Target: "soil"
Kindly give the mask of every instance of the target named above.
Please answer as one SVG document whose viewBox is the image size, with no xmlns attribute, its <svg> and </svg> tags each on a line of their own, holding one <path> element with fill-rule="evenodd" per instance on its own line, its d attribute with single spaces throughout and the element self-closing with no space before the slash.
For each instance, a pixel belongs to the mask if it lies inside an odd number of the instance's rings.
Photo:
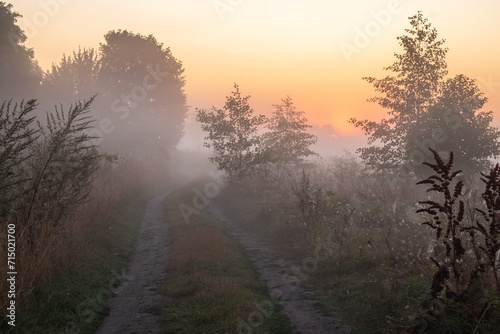
<svg viewBox="0 0 500 334">
<path fill-rule="evenodd" d="M 165 272 L 168 255 L 166 251 L 168 244 L 168 224 L 164 221 L 163 210 L 164 199 L 172 191 L 169 191 L 153 198 L 148 202 L 142 222 L 135 252 L 125 276 L 125 281 L 114 291 L 115 295 L 110 301 L 110 313 L 105 319 L 101 327 L 97 330 L 96 334 L 138 334 L 159 333 L 161 329 L 159 317 L 161 297 L 158 290 L 165 276 Z"/>
<path fill-rule="evenodd" d="M 274 252 L 268 248 L 253 234 L 243 229 L 225 215 L 219 206 L 215 203 L 210 203 L 209 210 L 212 216 L 224 222 L 235 238 L 245 249 L 256 270 L 260 276 L 261 281 L 267 284 L 270 295 L 279 299 L 279 301 L 283 308 L 281 312 L 289 318 L 291 325 L 295 328 L 293 333 L 312 334 L 326 334 L 349 333 L 349 329 L 342 327 L 337 320 L 323 315 L 317 308 L 309 293 L 300 286 L 300 278 L 292 272 L 293 265 L 282 259 L 278 258 Z"/>
</svg>

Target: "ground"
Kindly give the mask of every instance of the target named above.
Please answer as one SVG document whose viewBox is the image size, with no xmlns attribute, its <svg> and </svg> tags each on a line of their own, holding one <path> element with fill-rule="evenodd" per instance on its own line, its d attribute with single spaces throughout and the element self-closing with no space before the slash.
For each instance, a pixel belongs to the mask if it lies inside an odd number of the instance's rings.
<svg viewBox="0 0 500 334">
<path fill-rule="evenodd" d="M 110 302 L 110 313 L 96 334 L 119 333 L 157 333 L 161 332 L 160 320 L 161 300 L 158 290 L 165 275 L 165 269 L 168 258 L 168 226 L 179 222 L 165 222 L 163 218 L 163 203 L 165 199 L 171 192 L 169 191 L 153 198 L 149 202 L 144 216 L 135 254 L 128 268 L 124 282 L 119 286 Z M 246 231 L 225 216 L 224 212 L 217 204 L 212 202 L 208 208 L 209 212 L 214 218 L 224 222 L 234 239 L 242 245 L 260 276 L 260 280 L 266 284 L 271 296 L 278 298 L 283 308 L 281 312 L 288 316 L 295 333 L 348 333 L 347 329 L 341 327 L 336 320 L 325 316 L 315 307 L 315 303 L 300 285 L 300 279 L 293 271 L 293 266 L 285 260 L 279 258 L 250 232 Z"/>
</svg>

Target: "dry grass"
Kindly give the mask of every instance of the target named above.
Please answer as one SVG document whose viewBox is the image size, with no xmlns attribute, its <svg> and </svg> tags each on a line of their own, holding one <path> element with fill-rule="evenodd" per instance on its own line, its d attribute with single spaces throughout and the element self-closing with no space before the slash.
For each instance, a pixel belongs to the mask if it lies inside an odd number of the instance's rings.
<svg viewBox="0 0 500 334">
<path fill-rule="evenodd" d="M 307 275 L 303 282 L 320 301 L 320 305 L 327 313 L 350 322 L 354 332 L 365 333 L 387 333 L 413 324 L 412 320 L 422 312 L 421 305 L 428 300 L 435 267 L 429 257 L 441 251 L 432 231 L 422 225 L 425 217 L 415 212 L 422 207 L 416 203 L 428 197 L 424 188 L 416 186 L 417 180 L 379 177 L 367 174 L 351 155 L 315 166 L 305 167 L 310 179 L 305 182 L 302 169 L 282 173 L 270 172 L 228 189 L 217 198 L 231 218 L 255 232 L 284 258 L 291 259 L 300 268 L 302 259 L 313 256 L 314 249 L 320 243 L 331 250 L 329 259 L 320 262 L 317 269 Z M 471 306 L 492 300 L 492 291 L 487 282 L 482 282 L 483 291 L 477 291 Z M 486 330 L 498 321 L 493 316 L 496 304 L 489 307 L 481 323 L 480 330 Z M 448 328 L 460 328 L 461 315 L 448 314 L 445 318 Z M 297 195 L 297 189 L 302 185 L 312 193 Z M 304 211 L 315 215 L 308 221 Z"/>
<path fill-rule="evenodd" d="M 208 226 L 200 226 L 195 229 L 189 231 L 189 236 L 185 236 L 178 239 L 174 245 L 174 249 L 179 249 L 172 258 L 170 266 L 173 269 L 180 268 L 187 265 L 188 263 L 203 262 L 215 262 L 213 263 L 228 261 L 228 253 L 223 244 L 223 238 L 220 225 L 212 225 Z"/>
<path fill-rule="evenodd" d="M 238 333 L 243 322 L 248 321 L 248 317 L 257 310 L 254 303 L 271 299 L 267 294 L 265 285 L 259 281 L 258 276 L 240 246 L 229 238 L 222 224 L 201 213 L 201 215 L 192 217 L 191 225 L 175 225 L 171 227 L 170 236 L 172 241 L 169 252 L 171 254 L 167 268 L 167 278 L 165 279 L 163 321 L 165 333 Z M 290 330 L 288 323 L 280 313 L 276 312 L 271 316 L 266 318 L 263 324 L 253 329 L 253 333 L 286 333 Z M 177 208 L 177 204 L 170 196 L 167 212 L 167 221 L 182 221 Z M 190 202 L 189 193 L 180 198 Z M 276 304 L 275 311 L 280 308 Z"/>
<path fill-rule="evenodd" d="M 40 224 L 39 234 L 33 245 L 29 245 L 25 230 L 18 231 L 16 246 L 16 304 L 18 311 L 26 315 L 35 311 L 31 308 L 38 308 L 42 300 L 32 297 L 42 295 L 49 299 L 51 294 L 57 295 L 59 291 L 42 291 L 44 286 L 51 286 L 54 280 L 68 281 L 73 287 L 62 286 L 57 288 L 78 290 L 77 284 L 85 285 L 85 281 L 72 281 L 63 277 L 75 275 L 74 270 L 84 263 L 88 265 L 90 261 L 100 261 L 102 268 L 97 270 L 110 273 L 111 269 L 107 271 L 105 258 L 94 258 L 97 253 L 104 257 L 109 257 L 117 255 L 95 250 L 103 247 L 103 243 L 107 244 L 105 248 L 109 247 L 108 238 L 121 235 L 116 230 L 116 214 L 123 209 L 124 204 L 129 202 L 134 198 L 138 199 L 147 187 L 154 183 L 158 187 L 165 186 L 165 182 L 157 182 L 164 179 L 167 172 L 163 166 L 159 168 L 157 162 L 153 163 L 136 160 L 128 160 L 115 165 L 103 166 L 93 184 L 91 193 L 87 201 L 81 204 L 54 227 L 49 223 Z M 7 291 L 6 279 L 0 281 L 0 291 Z M 6 258 L 6 247 L 0 247 L 0 258 Z M 0 303 L 1 308 L 5 308 L 7 300 L 3 298 Z M 23 317 L 23 322 L 30 321 L 28 317 Z M 76 306 L 82 300 L 75 300 Z M 117 243 L 130 242 L 117 240 Z M 91 264 L 98 267 L 99 263 Z M 125 254 L 120 254 L 121 259 Z"/>
</svg>

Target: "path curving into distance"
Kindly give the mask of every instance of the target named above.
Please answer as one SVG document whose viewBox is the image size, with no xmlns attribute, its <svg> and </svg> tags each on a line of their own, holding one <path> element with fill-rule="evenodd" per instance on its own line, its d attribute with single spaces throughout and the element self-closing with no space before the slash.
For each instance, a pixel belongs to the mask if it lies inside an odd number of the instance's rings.
<svg viewBox="0 0 500 334">
<path fill-rule="evenodd" d="M 149 200 L 143 217 L 135 252 L 126 272 L 125 280 L 115 291 L 115 296 L 109 300 L 110 313 L 95 334 L 155 334 L 161 332 L 160 315 L 161 295 L 158 291 L 165 277 L 165 272 L 168 255 L 166 251 L 168 247 L 168 225 L 164 220 L 163 206 L 166 197 L 179 186 Z M 270 295 L 279 298 L 279 302 L 283 307 L 282 313 L 288 316 L 294 329 L 293 334 L 324 334 L 339 334 L 350 333 L 348 329 L 342 328 L 335 319 L 325 316 L 316 309 L 315 303 L 310 296 L 300 285 L 300 279 L 291 272 L 292 264 L 280 259 L 251 233 L 244 230 L 225 216 L 223 210 L 212 201 L 207 209 L 213 217 L 222 221 L 226 225 L 236 241 L 240 243 L 245 249 L 261 279 L 268 287 Z"/>
<path fill-rule="evenodd" d="M 95 334 L 156 334 L 161 331 L 160 318 L 159 314 L 161 297 L 158 291 L 165 276 L 166 263 L 168 255 L 166 251 L 168 240 L 168 225 L 164 220 L 163 209 L 164 199 L 174 190 L 170 190 L 149 200 L 142 221 L 135 252 L 127 270 L 124 281 L 115 291 L 115 296 L 109 300 L 110 313 Z"/>
</svg>

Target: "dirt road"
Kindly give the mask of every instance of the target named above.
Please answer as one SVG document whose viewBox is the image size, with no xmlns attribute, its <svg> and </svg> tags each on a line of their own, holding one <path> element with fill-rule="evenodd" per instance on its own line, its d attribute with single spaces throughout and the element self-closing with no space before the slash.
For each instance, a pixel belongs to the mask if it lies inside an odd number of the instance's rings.
<svg viewBox="0 0 500 334">
<path fill-rule="evenodd" d="M 161 328 L 159 319 L 160 303 L 161 297 L 157 291 L 165 275 L 166 262 L 168 257 L 167 251 L 168 241 L 168 227 L 163 218 L 163 206 L 165 198 L 172 191 L 169 191 L 151 199 L 148 203 L 142 222 L 135 253 L 129 265 L 124 282 L 115 291 L 116 295 L 110 301 L 110 313 L 105 319 L 101 327 L 97 330 L 96 334 L 138 334 L 159 333 Z"/>
<path fill-rule="evenodd" d="M 231 232 L 236 240 L 244 247 L 250 259 L 253 263 L 262 280 L 268 287 L 271 296 L 279 298 L 280 303 L 283 307 L 282 312 L 289 317 L 291 325 L 295 327 L 294 333 L 310 334 L 332 334 L 349 333 L 349 330 L 340 326 L 336 320 L 325 316 L 318 311 L 309 295 L 300 285 L 300 279 L 292 271 L 293 265 L 279 258 L 252 234 L 244 230 L 226 216 L 217 204 L 211 203 L 209 209 L 212 216 L 224 222 Z"/>
<path fill-rule="evenodd" d="M 110 313 L 96 333 L 97 334 L 136 334 L 159 333 L 161 329 L 159 316 L 161 297 L 158 290 L 165 276 L 165 270 L 168 257 L 168 224 L 164 222 L 163 205 L 171 190 L 154 198 L 149 201 L 144 215 L 135 253 L 127 271 L 125 282 L 115 291 L 116 295 L 110 302 Z M 252 234 L 245 231 L 225 216 L 222 210 L 214 203 L 210 203 L 209 210 L 212 216 L 224 222 L 232 233 L 235 239 L 242 244 L 260 276 L 261 280 L 268 286 L 271 295 L 278 298 L 283 308 L 282 312 L 287 315 L 295 329 L 293 333 L 307 333 L 323 334 L 349 333 L 349 331 L 339 326 L 338 322 L 321 314 L 315 307 L 307 292 L 301 287 L 299 278 L 291 272 L 292 265 L 280 259 Z"/>
</svg>

